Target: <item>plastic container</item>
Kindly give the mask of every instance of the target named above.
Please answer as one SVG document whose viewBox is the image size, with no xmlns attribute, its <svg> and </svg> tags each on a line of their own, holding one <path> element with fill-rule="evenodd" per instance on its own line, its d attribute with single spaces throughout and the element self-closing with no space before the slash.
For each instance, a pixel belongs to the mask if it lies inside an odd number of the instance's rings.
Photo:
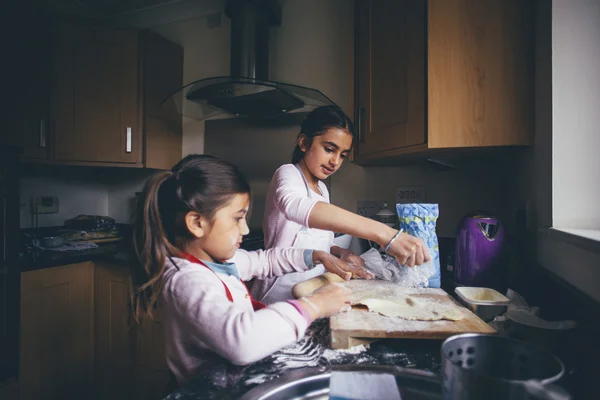
<svg viewBox="0 0 600 400">
<path fill-rule="evenodd" d="M 41 246 L 45 247 L 46 248 L 56 248 L 62 246 L 65 242 L 64 238 L 60 236 L 53 236 L 51 237 L 45 237 L 41 238 Z"/>
<path fill-rule="evenodd" d="M 511 300 L 494 289 L 477 287 L 456 287 L 455 292 L 463 304 L 484 321 L 491 321 L 497 316 L 505 312 Z"/>
</svg>

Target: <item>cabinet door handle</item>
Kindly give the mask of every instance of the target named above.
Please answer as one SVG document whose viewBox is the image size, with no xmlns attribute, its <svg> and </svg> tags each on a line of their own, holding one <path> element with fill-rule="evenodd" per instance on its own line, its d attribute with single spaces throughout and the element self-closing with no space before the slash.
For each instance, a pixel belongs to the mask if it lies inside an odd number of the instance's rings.
<svg viewBox="0 0 600 400">
<path fill-rule="evenodd" d="M 126 130 L 126 151 L 127 153 L 131 153 L 132 149 L 132 142 L 131 144 L 132 139 L 131 134 L 132 136 L 132 129 L 131 127 L 127 127 Z"/>
<path fill-rule="evenodd" d="M 46 146 L 46 120 L 41 118 L 40 122 L 39 131 L 39 147 L 41 148 L 45 148 Z"/>
</svg>

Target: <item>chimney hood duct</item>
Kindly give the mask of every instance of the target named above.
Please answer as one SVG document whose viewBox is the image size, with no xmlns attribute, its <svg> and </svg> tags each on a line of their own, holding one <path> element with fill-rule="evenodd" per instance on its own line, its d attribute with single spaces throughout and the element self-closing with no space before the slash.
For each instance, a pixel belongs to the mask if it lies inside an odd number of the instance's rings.
<svg viewBox="0 0 600 400">
<path fill-rule="evenodd" d="M 269 50 L 269 30 L 271 26 L 279 26 L 281 22 L 281 8 L 277 0 L 228 0 L 224 11 L 231 20 L 230 76 L 213 77 L 199 80 L 189 84 L 164 100 L 162 106 L 171 102 L 183 116 L 198 120 L 225 113 L 230 115 L 263 118 L 275 117 L 294 111 L 308 111 L 316 106 L 335 104 L 319 90 L 268 80 Z"/>
</svg>

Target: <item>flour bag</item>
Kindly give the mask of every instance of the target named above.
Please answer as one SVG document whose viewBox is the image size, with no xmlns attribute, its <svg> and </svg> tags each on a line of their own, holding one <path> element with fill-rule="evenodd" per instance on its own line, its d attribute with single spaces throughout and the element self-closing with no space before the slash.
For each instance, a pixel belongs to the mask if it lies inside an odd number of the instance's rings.
<svg viewBox="0 0 600 400">
<path fill-rule="evenodd" d="M 427 263 L 420 267 L 414 268 L 427 268 L 429 273 L 428 282 L 428 287 L 437 288 L 441 287 L 441 282 L 438 239 L 436 233 L 436 222 L 439 215 L 439 208 L 438 204 L 434 204 L 412 203 L 413 204 L 397 204 L 396 207 L 399 220 L 399 227 L 409 234 L 421 238 L 427 247 L 432 258 L 431 262 Z"/>
</svg>

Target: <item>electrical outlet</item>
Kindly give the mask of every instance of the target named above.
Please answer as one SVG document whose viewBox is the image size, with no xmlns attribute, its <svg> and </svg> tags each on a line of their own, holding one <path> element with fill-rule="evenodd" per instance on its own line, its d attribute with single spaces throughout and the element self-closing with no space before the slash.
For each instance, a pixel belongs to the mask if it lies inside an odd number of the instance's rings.
<svg viewBox="0 0 600 400">
<path fill-rule="evenodd" d="M 374 218 L 377 212 L 383 207 L 386 202 L 384 201 L 375 201 L 359 200 L 357 203 L 357 213 L 362 216 L 369 218 Z"/>
<path fill-rule="evenodd" d="M 31 199 L 32 214 L 43 214 L 58 213 L 59 209 L 59 201 L 57 196 L 33 196 Z"/>
<path fill-rule="evenodd" d="M 405 187 L 396 187 L 396 203 L 423 203 L 426 201 L 425 192 L 425 186 L 407 186 Z"/>
</svg>

